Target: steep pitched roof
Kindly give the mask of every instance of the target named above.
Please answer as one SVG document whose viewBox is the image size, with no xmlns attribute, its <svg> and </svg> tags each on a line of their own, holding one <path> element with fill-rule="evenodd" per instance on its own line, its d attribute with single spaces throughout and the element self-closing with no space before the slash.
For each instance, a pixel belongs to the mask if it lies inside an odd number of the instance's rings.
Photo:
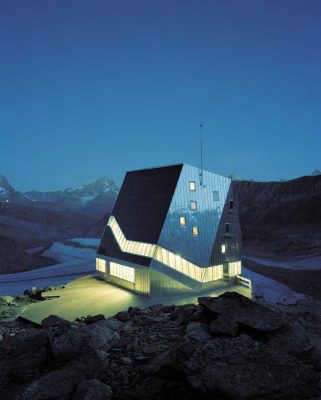
<svg viewBox="0 0 321 400">
<path fill-rule="evenodd" d="M 182 164 L 172 166 L 148 169 L 127 172 L 112 213 L 115 217 L 124 234 L 127 239 L 137 241 L 156 244 L 158 240 L 165 219 L 183 166 Z"/>
</svg>

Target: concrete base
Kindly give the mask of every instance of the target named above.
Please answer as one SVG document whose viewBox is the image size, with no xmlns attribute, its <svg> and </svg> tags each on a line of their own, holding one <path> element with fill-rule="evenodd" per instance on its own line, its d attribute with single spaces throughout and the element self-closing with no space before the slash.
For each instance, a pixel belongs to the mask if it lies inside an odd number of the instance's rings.
<svg viewBox="0 0 321 400">
<path fill-rule="evenodd" d="M 43 319 L 50 315 L 56 315 L 71 321 L 79 317 L 90 315 L 103 314 L 106 318 L 112 316 L 118 312 L 126 310 L 131 306 L 136 306 L 142 308 L 148 307 L 153 304 L 162 304 L 167 305 L 174 304 L 179 305 L 189 303 L 197 303 L 198 295 L 187 296 L 176 298 L 172 297 L 154 298 L 150 298 L 142 296 L 100 280 L 94 276 L 90 275 L 75 280 L 67 285 L 65 289 L 60 289 L 44 293 L 44 297 L 49 300 L 29 305 L 19 316 L 40 325 Z M 238 285 L 218 290 L 213 290 L 200 295 L 217 297 L 227 291 L 235 291 L 251 299 L 252 294 L 247 288 Z"/>
</svg>

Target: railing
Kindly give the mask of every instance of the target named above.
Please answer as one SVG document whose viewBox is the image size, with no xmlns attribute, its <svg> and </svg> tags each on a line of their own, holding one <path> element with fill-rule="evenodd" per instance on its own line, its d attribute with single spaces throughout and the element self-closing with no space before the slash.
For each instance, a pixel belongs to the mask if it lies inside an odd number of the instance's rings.
<svg viewBox="0 0 321 400">
<path fill-rule="evenodd" d="M 250 290 L 251 294 L 252 292 L 252 284 L 251 280 L 240 275 L 236 275 L 237 281 L 239 284 L 245 287 Z"/>
</svg>

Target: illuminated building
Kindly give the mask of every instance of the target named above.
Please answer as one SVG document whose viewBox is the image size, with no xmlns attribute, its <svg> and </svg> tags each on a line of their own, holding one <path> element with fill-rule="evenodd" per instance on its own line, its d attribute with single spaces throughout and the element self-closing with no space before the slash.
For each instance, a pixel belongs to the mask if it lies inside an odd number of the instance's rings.
<svg viewBox="0 0 321 400">
<path fill-rule="evenodd" d="M 241 281 L 241 235 L 237 208 L 230 179 L 186 164 L 175 165 L 127 172 L 116 202 L 105 229 L 97 255 L 96 270 L 98 277 L 143 295 L 154 297 L 185 295 L 189 293 L 199 293 L 216 288 L 220 289 L 234 285 Z"/>
</svg>

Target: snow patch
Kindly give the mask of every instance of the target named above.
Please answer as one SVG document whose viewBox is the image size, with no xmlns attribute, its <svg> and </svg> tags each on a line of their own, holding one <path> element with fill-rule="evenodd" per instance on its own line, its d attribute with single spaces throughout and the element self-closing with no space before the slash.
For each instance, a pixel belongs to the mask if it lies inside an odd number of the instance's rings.
<svg viewBox="0 0 321 400">
<path fill-rule="evenodd" d="M 252 281 L 253 291 L 255 295 L 264 298 L 265 301 L 274 304 L 278 303 L 285 304 L 294 304 L 299 301 L 306 300 L 308 297 L 302 294 L 298 293 L 294 291 L 288 287 L 274 280 L 254 272 L 242 266 L 242 276 L 246 277 Z"/>
<path fill-rule="evenodd" d="M 248 260 L 253 261 L 265 266 L 271 267 L 275 267 L 287 269 L 300 270 L 321 270 L 321 257 L 315 257 L 285 261 L 277 261 L 256 257 L 246 257 Z"/>
<path fill-rule="evenodd" d="M 87 246 L 98 247 L 100 243 L 100 239 L 98 238 L 72 238 L 74 239 L 69 239 L 69 241 L 80 244 L 80 245 Z"/>
<path fill-rule="evenodd" d="M 19 273 L 7 274 L 0 274 L 0 295 L 19 295 L 23 293 L 25 289 L 29 289 L 34 286 L 41 288 L 52 285 L 54 286 L 63 285 L 81 276 L 94 273 L 95 269 L 95 258 L 96 254 L 95 250 L 88 248 L 76 248 L 72 246 L 68 246 L 58 242 L 54 242 L 52 246 L 42 254 L 54 258 L 60 262 L 50 266 Z"/>
</svg>

